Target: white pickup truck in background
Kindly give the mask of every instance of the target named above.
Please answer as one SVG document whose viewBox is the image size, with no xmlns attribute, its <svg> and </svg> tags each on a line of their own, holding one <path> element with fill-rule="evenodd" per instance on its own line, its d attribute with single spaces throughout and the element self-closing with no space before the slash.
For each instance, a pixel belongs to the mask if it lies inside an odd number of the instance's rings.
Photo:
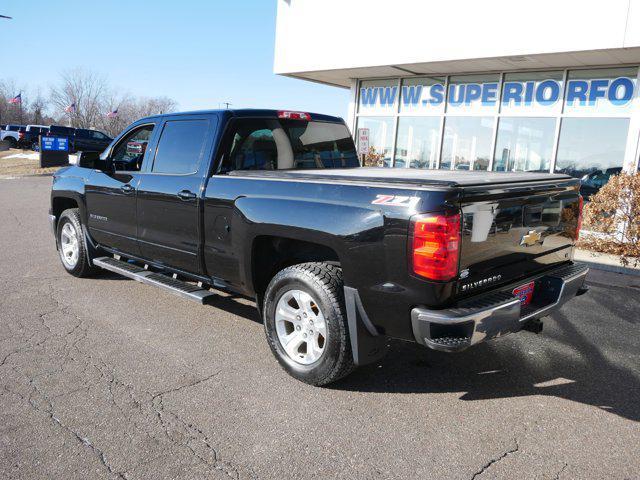
<svg viewBox="0 0 640 480">
<path fill-rule="evenodd" d="M 10 124 L 3 127 L 0 131 L 0 141 L 3 141 L 8 144 L 11 149 L 17 147 L 19 138 L 19 130 L 25 127 L 22 125 Z"/>
</svg>

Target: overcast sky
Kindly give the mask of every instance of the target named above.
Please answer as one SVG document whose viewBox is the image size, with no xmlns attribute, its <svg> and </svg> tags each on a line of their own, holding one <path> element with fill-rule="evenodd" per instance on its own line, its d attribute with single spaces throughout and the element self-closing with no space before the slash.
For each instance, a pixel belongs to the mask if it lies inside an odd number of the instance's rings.
<svg viewBox="0 0 640 480">
<path fill-rule="evenodd" d="M 128 0 L 64 0 L 1 0 L 0 14 L 11 16 L 12 20 L 0 20 L 0 44 L 2 48 L 1 79 L 12 79 L 28 88 L 47 87 L 56 81 L 61 70 L 84 67 L 106 74 L 111 85 L 135 95 L 168 96 L 178 101 L 180 110 L 219 108 L 222 102 L 231 102 L 236 107 L 287 108 L 346 116 L 349 94 L 348 90 L 273 75 L 273 56 L 275 29 L 276 0 L 150 0 L 146 1 Z M 315 32 L 302 28 L 300 41 L 315 35 L 327 34 L 326 28 Z"/>
</svg>

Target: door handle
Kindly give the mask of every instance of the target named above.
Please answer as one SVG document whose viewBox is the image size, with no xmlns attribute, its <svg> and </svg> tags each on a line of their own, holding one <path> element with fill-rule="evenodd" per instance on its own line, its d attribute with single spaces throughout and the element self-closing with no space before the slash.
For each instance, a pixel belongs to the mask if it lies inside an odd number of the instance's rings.
<svg viewBox="0 0 640 480">
<path fill-rule="evenodd" d="M 128 193 L 133 191 L 134 189 L 134 187 L 129 184 L 125 184 L 120 187 L 120 188 L 123 192 Z"/>
<path fill-rule="evenodd" d="M 188 190 L 182 190 L 176 195 L 182 200 L 191 200 L 196 198 L 196 194 Z"/>
</svg>

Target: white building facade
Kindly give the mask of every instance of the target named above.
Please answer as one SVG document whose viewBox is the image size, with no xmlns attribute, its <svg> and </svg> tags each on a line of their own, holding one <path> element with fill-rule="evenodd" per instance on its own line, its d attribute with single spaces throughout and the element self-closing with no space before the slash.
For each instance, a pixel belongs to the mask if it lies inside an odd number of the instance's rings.
<svg viewBox="0 0 640 480">
<path fill-rule="evenodd" d="M 448 2 L 352 0 L 278 0 L 274 69 L 276 73 L 351 89 L 348 123 L 354 134 L 358 128 L 369 128 L 370 145 L 384 157 L 384 165 L 402 168 L 434 168 L 458 170 L 530 171 L 564 172 L 601 186 L 613 172 L 637 170 L 640 153 L 640 100 L 638 94 L 640 55 L 640 0 L 611 0 L 607 2 L 540 0 L 533 2 L 452 0 Z"/>
</svg>

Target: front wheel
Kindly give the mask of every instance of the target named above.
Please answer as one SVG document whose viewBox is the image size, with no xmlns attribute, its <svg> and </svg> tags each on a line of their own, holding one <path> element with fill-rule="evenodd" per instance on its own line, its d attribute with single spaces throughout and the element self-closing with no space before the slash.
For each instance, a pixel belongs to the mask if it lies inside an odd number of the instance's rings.
<svg viewBox="0 0 640 480">
<path fill-rule="evenodd" d="M 65 210 L 61 215 L 57 225 L 56 236 L 58 251 L 63 265 L 67 272 L 77 277 L 85 277 L 95 273 L 96 269 L 93 265 L 92 260 L 85 241 L 78 209 L 74 208 Z"/>
<path fill-rule="evenodd" d="M 265 332 L 272 351 L 283 368 L 293 377 L 306 383 L 318 386 L 331 383 L 349 374 L 354 368 L 345 309 L 341 268 L 329 264 L 313 262 L 295 265 L 281 270 L 271 281 L 266 291 L 263 311 Z"/>
</svg>

